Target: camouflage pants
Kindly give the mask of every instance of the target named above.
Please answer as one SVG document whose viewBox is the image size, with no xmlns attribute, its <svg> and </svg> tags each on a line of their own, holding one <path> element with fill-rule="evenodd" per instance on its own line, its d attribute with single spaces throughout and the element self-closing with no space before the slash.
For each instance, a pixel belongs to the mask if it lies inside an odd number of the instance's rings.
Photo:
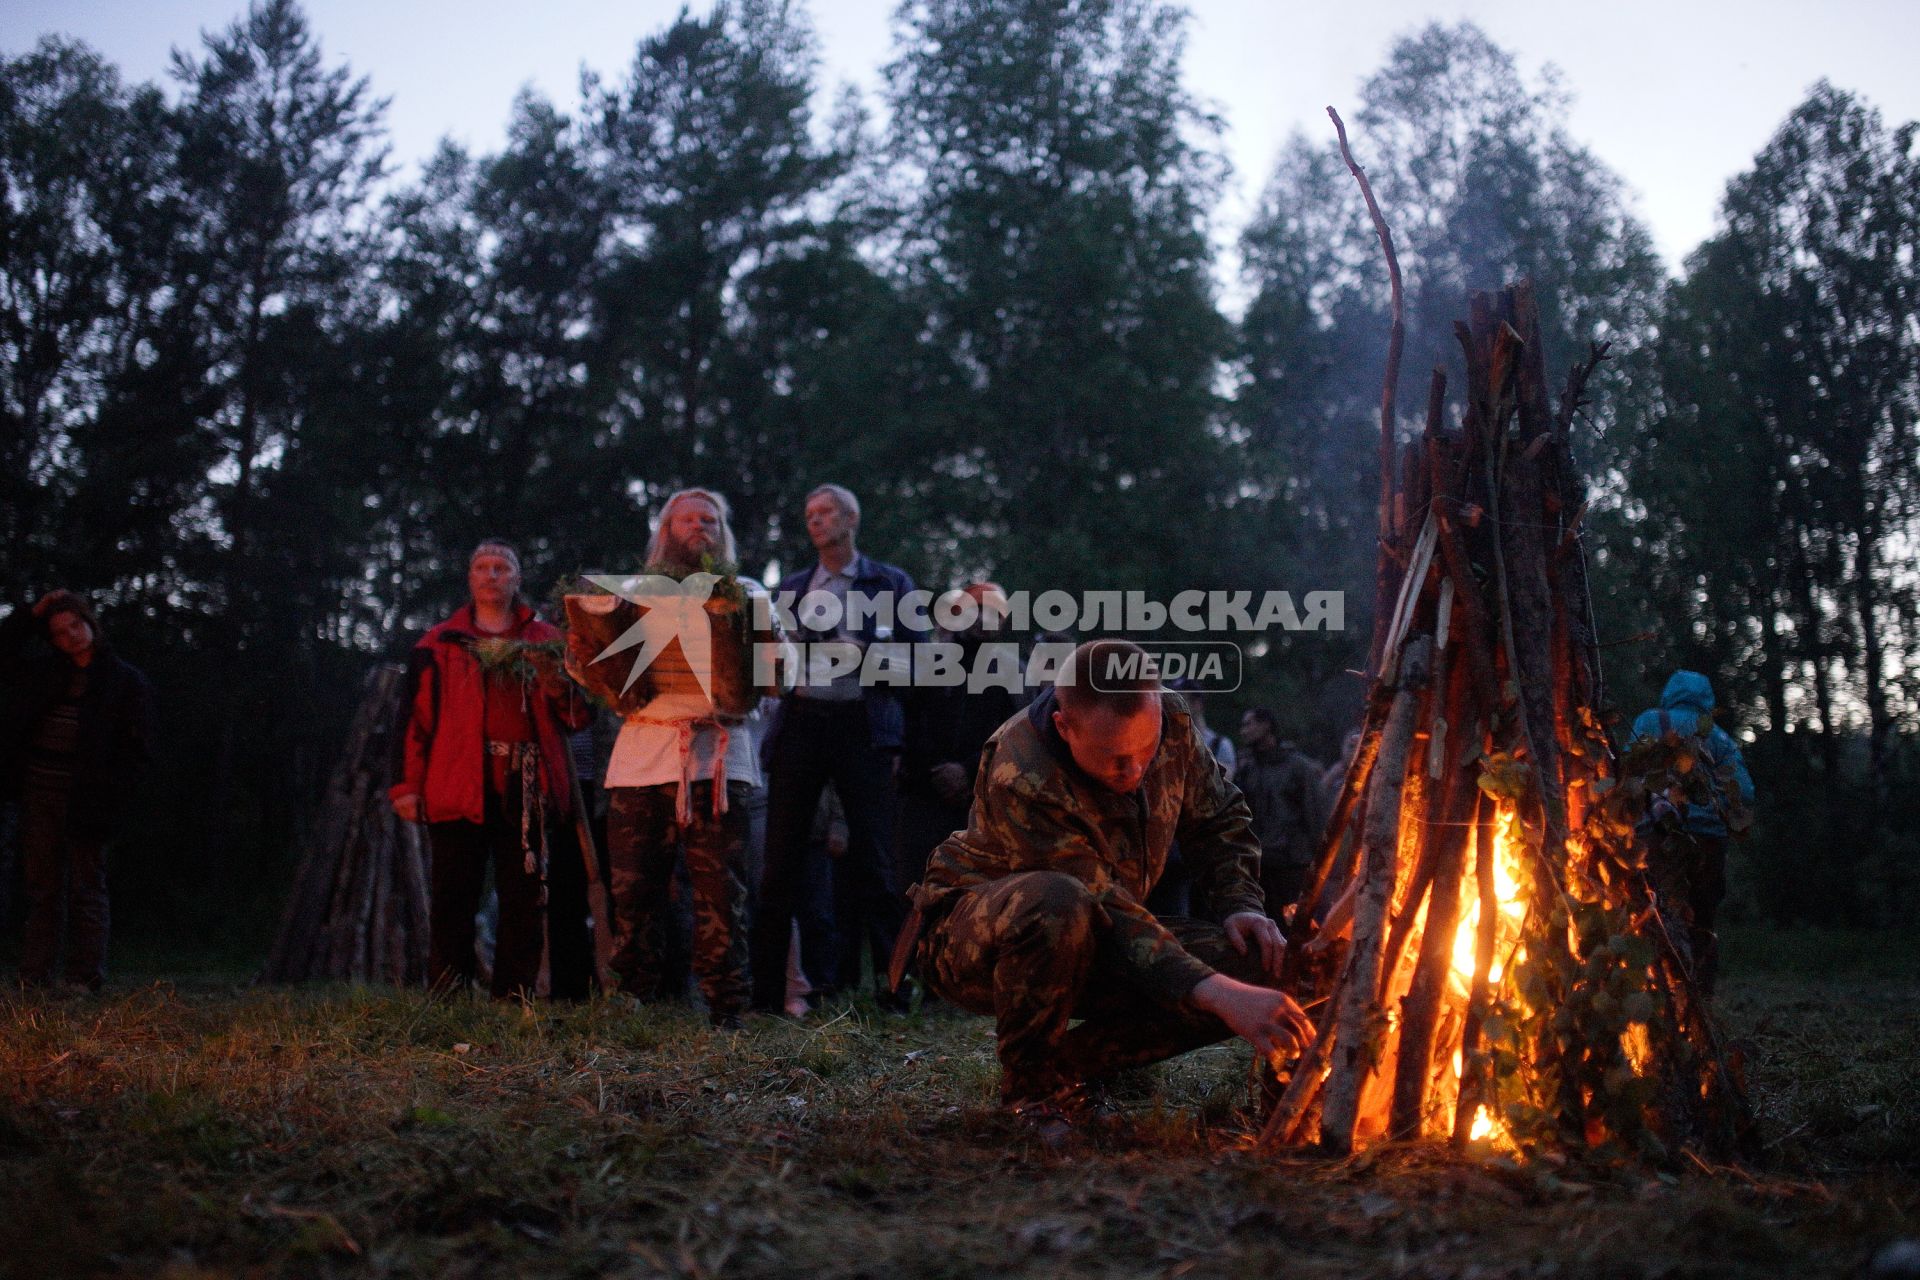
<svg viewBox="0 0 1920 1280">
<path fill-rule="evenodd" d="M 746 882 L 750 789 L 746 783 L 728 783 L 728 811 L 716 819 L 711 812 L 711 781 L 696 781 L 691 798 L 693 819 L 683 830 L 676 816 L 677 784 L 609 788 L 607 827 L 613 916 L 611 965 L 626 992 L 647 999 L 684 993 L 663 992 L 662 930 L 673 925 L 672 883 L 676 857 L 683 848 L 693 902 L 692 964 L 711 1016 L 718 1019 L 744 1010 L 749 996 Z"/>
<path fill-rule="evenodd" d="M 968 1010 L 995 1017 L 1003 1100 L 1011 1104 L 1046 1095 L 1062 1085 L 1173 1056 L 1231 1036 L 1224 1022 L 1185 1003 L 1165 1006 L 1130 980 L 1124 959 L 1103 925 L 1101 910 L 1081 880 L 1061 873 L 1040 871 L 1014 874 L 968 890 L 930 927 L 920 946 L 921 969 L 934 993 Z M 1170 916 L 1161 921 L 1189 953 L 1220 972 L 1244 981 L 1264 983 L 1257 954 L 1239 955 L 1218 925 Z"/>
</svg>

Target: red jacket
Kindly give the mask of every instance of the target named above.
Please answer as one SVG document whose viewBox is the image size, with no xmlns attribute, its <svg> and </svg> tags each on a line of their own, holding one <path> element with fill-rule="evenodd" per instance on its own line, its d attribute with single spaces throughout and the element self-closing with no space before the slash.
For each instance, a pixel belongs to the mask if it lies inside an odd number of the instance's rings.
<svg viewBox="0 0 1920 1280">
<path fill-rule="evenodd" d="M 390 799 L 413 793 L 424 795 L 426 821 L 484 821 L 486 758 L 482 734 L 484 703 L 483 672 L 469 645 L 481 636 L 470 603 L 427 632 L 413 649 L 410 674 L 413 684 L 410 710 L 396 742 L 395 783 L 389 790 Z M 530 688 L 530 708 L 540 753 L 543 788 L 551 812 L 563 817 L 571 812 L 572 784 L 565 734 L 586 727 L 593 712 L 584 697 L 570 685 L 562 698 L 549 697 L 536 685 Z M 506 636 L 535 644 L 560 639 L 564 633 L 534 616 L 530 607 L 517 605 Z"/>
</svg>

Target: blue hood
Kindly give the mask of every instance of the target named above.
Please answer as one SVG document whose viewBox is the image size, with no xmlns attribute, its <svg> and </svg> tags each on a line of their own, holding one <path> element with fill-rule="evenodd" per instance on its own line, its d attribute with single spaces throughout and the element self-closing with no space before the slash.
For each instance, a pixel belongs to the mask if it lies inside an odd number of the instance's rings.
<svg viewBox="0 0 1920 1280">
<path fill-rule="evenodd" d="M 1661 707 L 1669 712 L 1677 710 L 1690 710 L 1704 717 L 1711 713 L 1715 700 L 1709 680 L 1703 675 L 1693 671 L 1679 670 L 1672 675 L 1666 685 L 1661 698 Z"/>
</svg>

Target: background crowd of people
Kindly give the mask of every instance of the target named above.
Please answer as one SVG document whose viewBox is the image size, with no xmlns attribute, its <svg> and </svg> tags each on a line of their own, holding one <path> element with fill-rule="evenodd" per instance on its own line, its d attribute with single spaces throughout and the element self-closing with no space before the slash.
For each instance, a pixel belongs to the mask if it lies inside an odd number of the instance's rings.
<svg viewBox="0 0 1920 1280">
<path fill-rule="evenodd" d="M 494 996 L 585 997 L 595 981 L 594 915 L 606 933 L 609 979 L 640 1001 L 699 998 L 716 1025 L 735 1026 L 749 1010 L 802 1015 L 829 996 L 870 984 L 880 1009 L 904 1013 L 911 1001 L 887 976 L 908 888 L 921 880 L 933 849 L 967 824 L 983 746 L 1033 695 L 1001 684 L 866 685 L 852 668 L 799 681 L 738 715 L 676 685 L 648 694 L 623 715 L 597 708 L 572 678 L 604 655 L 541 617 L 524 596 L 520 555 L 510 543 L 487 538 L 468 557 L 467 602 L 413 645 L 404 722 L 392 733 L 391 806 L 399 820 L 424 824 L 431 853 L 430 983 L 442 989 L 486 983 Z M 105 852 L 126 816 L 136 774 L 152 753 L 152 692 L 145 676 L 115 653 L 86 599 L 58 589 L 0 623 L 0 657 L 11 674 L 0 741 L 0 916 L 18 864 L 25 897 L 19 973 L 23 983 L 98 990 L 105 977 L 109 914 Z M 1736 744 L 1712 723 L 1713 693 L 1705 676 L 1682 671 L 1633 727 L 1632 742 L 1699 739 L 1714 791 L 1650 810 L 1645 824 L 1654 864 L 1710 987 L 1728 836 L 1744 831 L 1754 792 Z M 1314 761 L 1285 739 L 1273 708 L 1245 707 L 1235 739 L 1209 725 L 1205 691 L 1175 682 L 1199 740 L 1245 800 L 1260 849 L 1259 880 L 1270 916 L 1283 922 L 1317 855 L 1345 764 Z M 854 597 L 904 596 L 916 588 L 906 572 L 858 550 L 859 498 L 830 483 L 808 494 L 804 520 L 818 560 L 781 580 L 781 593 L 831 592 L 844 606 L 832 631 L 800 631 L 809 654 L 837 644 L 855 652 L 892 638 L 877 611 L 844 607 Z M 681 489 L 661 505 L 647 552 L 648 570 L 680 575 L 732 564 L 736 552 L 727 499 L 710 489 Z M 1006 620 L 1006 593 L 997 583 L 975 582 L 957 589 L 976 605 L 962 630 L 939 633 L 970 659 Z M 1162 916 L 1191 911 L 1189 878 L 1176 843 L 1146 905 Z M 566 646 L 565 670 L 498 661 L 499 653 Z M 594 880 L 611 888 L 597 913 L 588 901 Z M 743 590 L 765 602 L 765 588 L 743 578 Z"/>
<path fill-rule="evenodd" d="M 903 890 L 920 879 L 933 847 L 966 823 L 982 746 L 1029 698 L 1001 684 L 863 685 L 856 671 L 816 672 L 744 716 L 720 714 L 710 700 L 674 686 L 648 695 L 623 714 L 595 712 L 567 679 L 479 663 L 474 651 L 492 639 L 538 644 L 557 634 L 523 601 L 515 549 L 492 539 L 474 548 L 469 566 L 470 603 L 424 636 L 414 650 L 414 690 L 395 754 L 394 811 L 428 826 L 434 861 L 433 982 L 459 985 L 476 980 L 473 915 L 488 866 L 500 891 L 493 994 L 584 993 L 593 962 L 582 932 L 588 910 L 577 857 L 555 853 L 583 824 L 606 859 L 612 978 L 636 1000 L 700 998 L 714 1023 L 733 1026 L 748 1010 L 802 1014 L 828 996 L 869 983 L 882 1010 L 905 1012 L 910 996 L 890 983 L 887 966 L 904 913 Z M 1251 707 L 1240 722 L 1240 744 L 1205 726 L 1203 693 L 1185 694 L 1220 769 L 1247 793 L 1264 856 L 1263 878 L 1275 916 L 1295 897 L 1325 820 L 1324 768 L 1283 741 L 1272 709 Z M 849 489 L 828 483 L 808 494 L 803 517 L 817 561 L 782 578 L 781 593 L 900 599 L 916 588 L 907 573 L 858 549 L 861 503 Z M 683 489 L 662 502 L 647 552 L 648 570 L 677 576 L 734 563 L 735 548 L 727 499 L 710 489 Z M 1006 619 L 1006 594 L 998 584 L 976 581 L 956 590 L 973 598 L 972 623 L 941 636 L 970 659 Z M 837 644 L 858 652 L 893 637 L 878 610 L 844 609 L 833 629 L 796 634 L 811 655 Z M 577 675 L 601 656 L 579 635 L 569 642 L 567 669 Z M 1166 909 L 1186 909 L 1177 862 L 1165 879 Z M 543 904 L 550 968 L 544 988 L 537 983 Z"/>
<path fill-rule="evenodd" d="M 715 1025 L 735 1027 L 750 1010 L 802 1016 L 826 998 L 870 984 L 880 1009 L 903 1014 L 912 1001 L 888 974 L 910 887 L 922 880 L 933 850 L 968 823 L 984 746 L 1035 694 L 996 682 L 896 686 L 861 682 L 858 663 L 822 670 L 731 714 L 679 684 L 652 690 L 619 713 L 596 707 L 574 679 L 606 654 L 540 616 L 524 595 L 520 555 L 510 542 L 486 538 L 469 555 L 466 603 L 413 644 L 404 714 L 392 735 L 390 804 L 399 821 L 424 824 L 431 856 L 429 982 L 439 990 L 485 984 L 495 997 L 584 998 L 595 985 L 594 927 L 605 931 L 606 980 L 640 1001 L 699 999 Z M 24 889 L 20 981 L 96 992 L 105 980 L 109 918 L 106 850 L 127 818 L 136 776 L 153 751 L 152 690 L 144 674 L 116 654 L 86 599 L 58 589 L 0 622 L 0 659 L 9 675 L 0 727 L 0 919 L 16 877 Z M 1736 742 L 1712 722 L 1714 695 L 1706 676 L 1682 670 L 1632 727 L 1624 767 L 1646 774 L 1648 862 L 1704 987 L 1713 986 L 1728 841 L 1748 827 L 1755 792 Z M 1258 879 L 1269 916 L 1283 923 L 1319 852 L 1346 761 L 1316 762 L 1283 738 L 1277 712 L 1255 704 L 1239 715 L 1237 740 L 1209 725 L 1205 690 L 1175 681 L 1197 741 L 1244 799 L 1259 848 Z M 845 607 L 859 598 L 903 597 L 916 589 L 908 574 L 857 549 L 861 504 L 849 489 L 828 483 L 808 494 L 804 521 L 818 559 L 779 582 L 782 594 L 832 593 L 843 607 L 832 630 L 799 630 L 807 654 L 895 640 L 880 611 Z M 661 504 L 647 551 L 647 570 L 679 575 L 732 566 L 736 551 L 726 498 L 710 489 L 681 489 Z M 955 590 L 974 604 L 962 629 L 896 637 L 950 642 L 970 661 L 1008 619 L 1006 591 L 975 581 Z M 1190 915 L 1192 886 L 1176 840 L 1145 903 L 1158 916 Z M 567 656 L 540 666 L 500 658 L 544 648 Z M 741 578 L 748 599 L 766 603 L 765 587 Z M 590 903 L 589 884 L 609 887 L 605 901 Z"/>
<path fill-rule="evenodd" d="M 988 737 L 1029 700 L 1002 684 L 867 689 L 853 676 L 800 685 L 731 723 L 685 693 L 665 692 L 624 717 L 597 708 L 564 674 L 490 665 L 481 657 L 490 640 L 538 647 L 564 638 L 526 599 L 517 549 L 488 538 L 468 558 L 468 601 L 412 646 L 405 720 L 393 735 L 391 805 L 399 820 L 425 824 L 431 851 L 431 982 L 444 988 L 484 982 L 494 995 L 585 996 L 594 974 L 582 844 L 592 844 L 611 888 L 611 966 L 623 990 L 641 999 L 683 998 L 694 985 L 713 1020 L 731 1024 L 749 1007 L 797 1014 L 870 976 L 881 1008 L 903 1012 L 908 999 L 885 979 L 907 887 L 918 880 L 935 845 L 966 824 L 977 762 Z M 0 623 L 9 682 L 0 763 L 6 798 L 0 853 L 0 914 L 17 873 L 25 891 L 20 980 L 98 990 L 105 977 L 109 913 L 105 860 L 153 747 L 152 693 L 145 675 L 116 655 L 86 599 L 58 589 Z M 1207 744 L 1252 805 L 1270 901 L 1291 902 L 1325 817 L 1320 766 L 1278 739 L 1276 714 L 1257 706 L 1242 717 L 1238 757 L 1228 736 L 1208 729 Z M 824 485 L 807 500 L 806 521 L 819 561 L 786 577 L 782 591 L 905 594 L 915 587 L 905 572 L 858 551 L 859 499 L 840 485 Z M 735 551 L 725 498 L 694 488 L 665 500 L 647 554 L 650 567 L 731 563 Z M 1007 612 L 1000 586 L 977 581 L 958 589 L 979 605 L 965 630 L 942 634 L 970 660 Z M 805 638 L 865 647 L 881 638 L 867 629 Z M 1185 906 L 1177 865 L 1167 876 L 1167 893 Z M 1204 697 L 1186 694 L 1204 727 Z M 594 660 L 576 645 L 569 666 Z"/>
</svg>

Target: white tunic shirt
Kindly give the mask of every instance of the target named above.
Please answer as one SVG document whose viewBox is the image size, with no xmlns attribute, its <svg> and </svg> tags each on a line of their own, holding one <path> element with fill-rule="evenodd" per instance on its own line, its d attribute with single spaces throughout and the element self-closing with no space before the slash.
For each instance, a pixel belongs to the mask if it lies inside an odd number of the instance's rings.
<svg viewBox="0 0 1920 1280">
<path fill-rule="evenodd" d="M 683 775 L 680 728 L 670 724 L 640 722 L 712 715 L 711 705 L 696 694 L 672 694 L 656 698 L 622 724 L 606 771 L 605 787 L 631 787 L 681 782 Z M 755 786 L 762 784 L 753 734 L 747 721 L 729 722 L 724 771 L 728 782 L 742 782 Z M 718 735 L 712 727 L 703 725 L 692 730 L 692 775 L 696 780 L 710 778 Z"/>
<path fill-rule="evenodd" d="M 697 693 L 668 693 L 656 697 L 625 719 L 615 742 L 603 784 L 608 787 L 631 787 L 677 783 L 690 774 L 683 771 L 681 728 L 677 724 L 656 722 L 715 717 L 711 704 Z M 725 780 L 759 786 L 762 782 L 755 744 L 757 736 L 749 720 L 728 719 L 725 755 Z M 710 780 L 719 733 L 710 725 L 700 725 L 691 730 L 691 778 Z M 749 598 L 766 596 L 765 590 L 757 582 L 742 579 Z"/>
</svg>

